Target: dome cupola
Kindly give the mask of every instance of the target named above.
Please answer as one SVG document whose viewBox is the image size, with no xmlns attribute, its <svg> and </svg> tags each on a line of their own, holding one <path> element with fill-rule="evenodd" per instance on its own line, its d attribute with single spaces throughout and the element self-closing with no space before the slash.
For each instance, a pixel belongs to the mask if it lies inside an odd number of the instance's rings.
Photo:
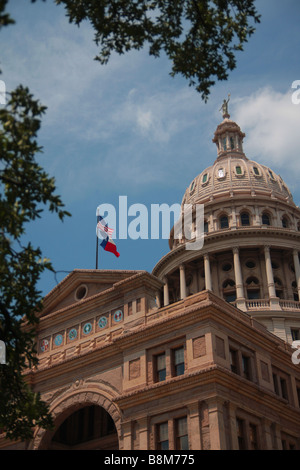
<svg viewBox="0 0 300 470">
<path fill-rule="evenodd" d="M 228 104 L 230 96 L 229 94 L 228 100 L 224 100 L 220 110 L 222 109 L 223 119 L 222 123 L 219 124 L 215 132 L 214 136 L 213 141 L 217 146 L 218 156 L 218 160 L 231 155 L 236 156 L 245 156 L 243 152 L 243 139 L 245 135 L 240 128 L 235 122 L 231 120 L 228 111 Z"/>
</svg>

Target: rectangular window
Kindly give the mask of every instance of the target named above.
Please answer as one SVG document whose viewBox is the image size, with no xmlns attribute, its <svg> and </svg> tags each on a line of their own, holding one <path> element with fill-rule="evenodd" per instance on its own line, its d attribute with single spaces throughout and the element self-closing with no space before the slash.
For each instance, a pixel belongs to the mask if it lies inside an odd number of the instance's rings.
<svg viewBox="0 0 300 470">
<path fill-rule="evenodd" d="M 132 302 L 128 302 L 128 315 L 131 315 L 133 313 L 132 308 Z"/>
<path fill-rule="evenodd" d="M 250 358 L 248 356 L 242 355 L 242 361 L 243 377 L 249 380 L 250 380 Z"/>
<path fill-rule="evenodd" d="M 281 394 L 284 399 L 288 400 L 287 383 L 285 379 L 284 378 L 280 378 Z"/>
<path fill-rule="evenodd" d="M 279 395 L 278 380 L 277 375 L 275 374 L 273 374 L 273 378 L 274 390 L 277 395 Z"/>
<path fill-rule="evenodd" d="M 236 350 L 230 349 L 230 363 L 231 371 L 237 374 L 238 374 L 238 359 L 237 352 Z"/>
<path fill-rule="evenodd" d="M 156 380 L 159 382 L 164 381 L 166 378 L 166 358 L 165 353 L 156 356 Z"/>
<path fill-rule="evenodd" d="M 244 450 L 246 449 L 245 444 L 245 434 L 244 425 L 244 421 L 238 418 L 237 418 L 236 422 L 237 428 L 237 433 L 239 450 Z"/>
<path fill-rule="evenodd" d="M 299 408 L 300 406 L 300 387 L 297 387 L 297 391 L 298 403 Z"/>
<path fill-rule="evenodd" d="M 176 348 L 173 352 L 174 356 L 174 375 L 177 376 L 183 375 L 185 370 L 184 357 L 184 349 L 185 348 L 181 347 L 177 349 Z"/>
<path fill-rule="evenodd" d="M 137 298 L 139 299 L 136 299 L 136 312 L 140 312 L 141 310 L 141 298 Z"/>
<path fill-rule="evenodd" d="M 181 418 L 180 418 L 175 421 L 176 439 L 176 450 L 189 450 L 188 436 L 187 421 L 187 417 L 183 417 Z"/>
<path fill-rule="evenodd" d="M 157 449 L 160 450 L 169 450 L 168 428 L 168 422 L 164 422 L 166 423 L 162 423 L 157 426 Z"/>
<path fill-rule="evenodd" d="M 259 448 L 258 445 L 257 430 L 257 426 L 253 424 L 250 423 L 249 426 L 249 431 L 250 445 L 250 449 L 252 450 L 256 450 Z"/>
<path fill-rule="evenodd" d="M 300 339 L 300 336 L 299 329 L 291 329 L 292 340 L 295 341 Z"/>
</svg>

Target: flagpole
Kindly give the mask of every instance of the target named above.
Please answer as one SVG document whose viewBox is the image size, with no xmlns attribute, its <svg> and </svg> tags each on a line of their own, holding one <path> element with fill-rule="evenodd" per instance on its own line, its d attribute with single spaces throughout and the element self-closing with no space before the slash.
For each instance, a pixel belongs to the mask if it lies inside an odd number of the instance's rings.
<svg viewBox="0 0 300 470">
<path fill-rule="evenodd" d="M 98 238 L 96 234 L 96 271 L 98 268 Z"/>
<path fill-rule="evenodd" d="M 98 229 L 96 226 L 96 271 L 98 268 L 98 247 L 99 243 L 98 236 Z M 96 225 L 98 221 L 96 218 Z"/>
</svg>

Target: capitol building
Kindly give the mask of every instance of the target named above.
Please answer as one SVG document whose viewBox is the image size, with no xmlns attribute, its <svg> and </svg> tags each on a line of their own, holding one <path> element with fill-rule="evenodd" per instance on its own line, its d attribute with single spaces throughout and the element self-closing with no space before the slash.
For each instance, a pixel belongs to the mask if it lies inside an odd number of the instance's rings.
<svg viewBox="0 0 300 470">
<path fill-rule="evenodd" d="M 0 435 L 0 449 L 32 449 L 163 450 L 300 450 L 300 365 L 291 359 L 295 351 L 291 343 L 300 339 L 300 209 L 295 203 L 287 185 L 273 170 L 245 155 L 243 147 L 245 135 L 223 106 L 223 119 L 211 137 L 216 149 L 216 160 L 193 179 L 183 195 L 182 206 L 189 203 L 193 209 L 191 233 L 194 229 L 197 203 L 204 205 L 204 241 L 202 249 L 188 250 L 186 244 L 194 241 L 175 237 L 172 228 L 169 240 L 169 251 L 155 265 L 152 272 L 125 270 L 88 270 L 76 269 L 62 280 L 45 298 L 37 333 L 39 366 L 27 372 L 26 379 L 49 405 L 55 423 L 52 431 L 36 428 L 31 442 L 10 442 Z"/>
</svg>

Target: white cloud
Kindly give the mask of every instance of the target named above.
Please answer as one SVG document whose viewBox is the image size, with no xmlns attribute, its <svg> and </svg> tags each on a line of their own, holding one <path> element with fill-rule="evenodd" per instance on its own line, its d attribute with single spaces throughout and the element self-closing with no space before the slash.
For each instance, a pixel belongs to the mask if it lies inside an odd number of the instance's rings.
<svg viewBox="0 0 300 470">
<path fill-rule="evenodd" d="M 248 158 L 255 160 L 272 167 L 282 168 L 299 171 L 300 169 L 299 140 L 300 118 L 300 105 L 296 105 L 292 103 L 292 88 L 283 94 L 270 87 L 259 90 L 255 93 L 237 100 L 234 104 L 234 119 L 246 134 L 244 145 L 244 149 Z"/>
</svg>

